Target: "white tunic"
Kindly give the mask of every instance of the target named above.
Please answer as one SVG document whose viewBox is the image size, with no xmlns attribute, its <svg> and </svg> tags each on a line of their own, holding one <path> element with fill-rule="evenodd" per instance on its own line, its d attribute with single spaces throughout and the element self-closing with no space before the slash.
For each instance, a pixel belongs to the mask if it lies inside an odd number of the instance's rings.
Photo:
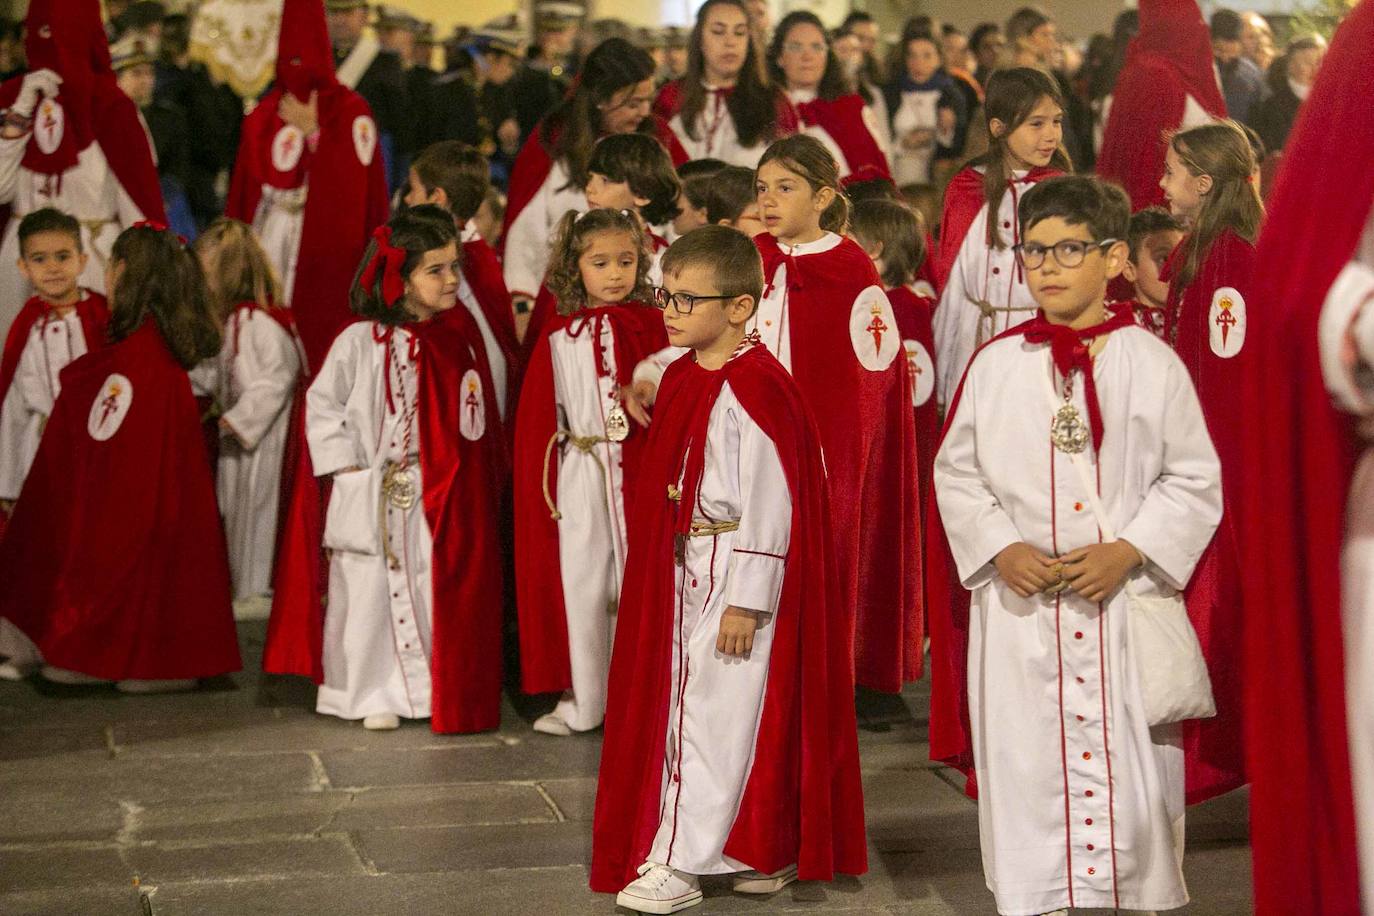
<svg viewBox="0 0 1374 916">
<path fill-rule="evenodd" d="M 971 356 L 978 346 L 1000 333 L 1033 317 L 1037 307 L 1011 246 L 1019 237 L 1017 210 L 1020 198 L 1033 184 L 1023 180 L 1025 172 L 1015 172 L 1016 179 L 1003 195 L 997 216 L 1000 236 L 1006 246 L 1000 250 L 987 245 L 988 206 L 984 204 L 962 242 L 932 320 L 938 371 L 937 397 L 943 408 L 948 406 Z"/>
<path fill-rule="evenodd" d="M 82 248 L 90 257 L 79 279 L 80 286 L 103 294 L 105 266 L 115 239 L 123 229 L 145 218 L 144 214 L 126 192 L 109 166 L 99 143 L 93 142 L 78 154 L 77 164 L 57 179 L 30 171 L 21 164 L 30 134 L 13 139 L 0 139 L 0 203 L 11 206 L 11 214 L 0 243 L 0 264 L 4 265 L 6 279 L 0 283 L 0 337 L 4 336 L 32 292 L 29 283 L 14 266 L 19 258 L 18 228 L 21 218 L 37 209 L 52 207 L 76 217 L 81 223 Z"/>
<path fill-rule="evenodd" d="M 627 547 L 627 532 L 622 490 L 622 448 L 617 442 L 597 441 L 586 452 L 566 443 L 558 453 L 557 494 L 561 577 L 567 621 L 572 688 L 564 693 L 554 712 L 575 731 L 596 729 L 604 719 L 611 647 Z M 578 437 L 606 437 L 606 416 L 617 400 L 614 334 L 609 320 L 601 323 L 599 341 L 593 341 L 597 324 L 585 319 L 553 333 L 550 338 L 558 427 Z M 602 348 L 606 376 L 597 374 L 596 346 Z"/>
<path fill-rule="evenodd" d="M 891 159 L 894 182 L 899 188 L 911 184 L 925 184 L 931 181 L 930 168 L 938 144 L 948 147 L 954 142 L 954 130 L 940 131 L 938 121 L 938 104 L 942 93 L 940 89 L 903 91 L 897 111 L 893 113 L 892 121 L 894 137 Z M 929 130 L 937 132 L 930 145 L 917 149 L 907 149 L 902 142 L 902 137 L 916 130 Z"/>
<path fill-rule="evenodd" d="M 847 177 L 853 170 L 835 138 L 824 128 L 818 125 L 803 125 L 800 132 L 814 137 L 824 145 L 836 161 L 841 179 Z M 872 107 L 865 106 L 862 117 L 865 127 L 869 130 L 883 155 L 890 160 L 889 139 L 886 129 L 879 121 Z M 813 89 L 807 90 L 788 90 L 787 96 L 795 107 L 817 99 L 817 92 Z"/>
<path fill-rule="evenodd" d="M 215 359 L 215 397 L 223 411 L 221 417 L 234 431 L 221 437 L 217 486 L 220 510 L 224 520 L 235 599 L 268 593 L 271 587 L 279 507 L 282 465 L 290 422 L 290 406 L 304 363 L 295 339 L 276 320 L 256 309 L 241 305 L 228 319 L 222 349 Z"/>
<path fill-rule="evenodd" d="M 503 419 L 507 419 L 507 363 L 489 322 L 466 276 L 460 271 L 458 298 L 476 321 L 482 336 L 494 387 L 498 412 Z M 459 244 L 466 244 L 480 238 L 475 222 L 470 220 L 463 229 Z"/>
<path fill-rule="evenodd" d="M 83 326 L 77 311 L 73 308 L 59 318 L 50 310 L 33 325 L 21 354 L 11 386 L 0 408 L 0 499 L 16 500 L 38 449 L 43 430 L 61 388 L 60 373 L 69 363 L 88 352 Z"/>
<path fill-rule="evenodd" d="M 507 287 L 513 297 L 535 298 L 540 289 L 551 258 L 551 246 L 556 225 L 568 210 L 585 211 L 588 207 L 584 188 L 568 187 L 569 179 L 565 163 L 555 162 L 541 187 L 511 223 L 505 240 L 504 275 Z"/>
<path fill-rule="evenodd" d="M 750 146 L 743 146 L 727 105 L 728 90 L 706 86 L 707 94 L 705 104 L 695 123 L 696 140 L 689 136 L 680 112 L 670 120 L 669 125 L 690 159 L 714 158 L 735 166 L 755 168 L 768 144 L 762 141 Z"/>
<path fill-rule="evenodd" d="M 356 322 L 338 335 L 307 394 L 307 439 L 316 475 L 334 475 L 323 540 L 332 552 L 323 648 L 324 683 L 318 688 L 317 711 L 351 720 L 385 712 L 408 718 L 428 718 L 431 708 L 432 537 L 423 511 L 418 429 L 413 416 L 417 386 L 416 365 L 409 355 L 412 334 L 397 327 L 389 345 L 375 341 L 373 322 Z M 381 482 L 387 465 L 406 462 L 416 497 L 408 510 L 381 501 Z M 386 355 L 391 350 L 389 371 L 394 409 L 389 408 L 386 395 Z"/>
<path fill-rule="evenodd" d="M 770 625 L 781 593 L 791 525 L 791 497 L 776 447 L 740 404 L 727 382 L 710 412 L 703 474 L 693 517 L 703 521 L 738 521 L 738 531 L 687 539 L 683 566 L 676 567 L 670 702 L 659 828 L 648 859 L 693 874 L 729 873 L 752 867 L 724 855 L 724 847 L 737 815 L 752 764 L 766 686 L 774 627 Z M 762 612 L 749 658 L 727 657 L 715 650 L 723 612 L 729 606 Z"/>
<path fill-rule="evenodd" d="M 1051 371 L 1047 345 L 1030 345 L 1020 336 L 991 344 L 973 362 L 934 468 L 937 497 L 961 580 L 972 592 L 968 654 L 968 687 L 984 875 L 1002 914 L 1040 914 L 1067 907 L 1163 911 L 1188 902 L 1183 876 L 1184 761 L 1179 725 L 1151 729 L 1143 718 L 1138 670 L 1127 644 L 1127 599 L 1120 589 L 1105 604 L 1091 604 L 1070 591 L 1021 599 L 997 575 L 993 560 L 1004 547 L 1023 541 L 1051 557 L 1100 541 L 1088 497 L 1068 456 L 1053 449 L 1048 435 L 1052 411 L 1042 392 Z M 1095 471 L 1108 520 L 1148 561 L 1129 578 L 1140 593 L 1169 594 L 1184 588 L 1219 521 L 1222 510 L 1219 463 L 1185 367 L 1168 346 L 1140 327 L 1113 332 L 1094 363 L 1105 436 Z M 1075 377 L 1074 403 L 1086 419 L 1081 380 Z"/>
<path fill-rule="evenodd" d="M 308 183 L 293 189 L 277 188 L 264 183 L 252 224 L 253 229 L 270 261 L 281 279 L 283 306 L 289 307 L 292 298 L 304 220 L 304 210 L 308 193 Z"/>
</svg>

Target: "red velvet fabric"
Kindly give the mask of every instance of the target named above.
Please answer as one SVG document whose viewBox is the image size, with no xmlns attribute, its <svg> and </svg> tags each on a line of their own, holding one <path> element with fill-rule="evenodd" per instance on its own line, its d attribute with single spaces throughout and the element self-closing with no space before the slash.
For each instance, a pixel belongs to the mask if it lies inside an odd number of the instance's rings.
<svg viewBox="0 0 1374 916">
<path fill-rule="evenodd" d="M 4 345 L 3 354 L 0 358 L 0 403 L 2 405 L 12 383 L 32 328 L 53 306 L 35 295 L 26 302 L 10 327 Z M 103 295 L 82 289 L 82 299 L 76 303 L 75 308 L 83 329 L 87 352 L 101 348 L 106 342 L 106 330 L 109 320 L 108 302 Z"/>
<path fill-rule="evenodd" d="M 859 94 L 848 94 L 832 100 L 818 98 L 795 106 L 799 125 L 821 127 L 836 142 L 849 165 L 850 174 L 842 179 L 845 184 L 880 179 L 891 181 L 890 167 L 886 157 L 864 120 L 865 103 Z"/>
<path fill-rule="evenodd" d="M 987 202 L 983 184 L 984 174 L 971 164 L 956 174 L 946 189 L 938 247 L 931 249 L 937 291 L 943 291 L 968 231 Z M 1037 181 L 1063 174 L 1057 170 L 1049 168 L 1036 168 L 1027 173 L 1026 180 Z M 1008 237 L 1004 230 L 1003 237 Z"/>
</svg>

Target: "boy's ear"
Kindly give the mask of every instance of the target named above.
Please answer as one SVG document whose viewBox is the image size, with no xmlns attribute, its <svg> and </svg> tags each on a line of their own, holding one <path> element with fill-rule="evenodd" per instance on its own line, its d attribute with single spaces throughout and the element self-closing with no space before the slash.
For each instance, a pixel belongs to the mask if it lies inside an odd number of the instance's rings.
<svg viewBox="0 0 1374 916">
<path fill-rule="evenodd" d="M 1122 274 L 1129 264 L 1133 274 L 1134 266 L 1130 264 L 1129 247 L 1125 241 L 1117 241 L 1110 246 L 1104 254 L 1108 278 L 1112 279 Z"/>
<path fill-rule="evenodd" d="M 450 201 L 446 191 L 441 187 L 437 187 L 430 192 L 429 198 L 429 202 L 446 210 L 449 209 Z"/>
<path fill-rule="evenodd" d="M 1137 281 L 1138 273 L 1135 263 L 1128 257 L 1122 269 L 1122 276 L 1129 282 L 1133 284 Z"/>
<path fill-rule="evenodd" d="M 743 325 L 752 317 L 757 307 L 755 298 L 747 293 L 731 299 L 728 305 L 727 320 L 731 325 Z"/>
<path fill-rule="evenodd" d="M 650 204 L 651 200 L 637 195 L 633 198 L 636 209 L 641 209 Z"/>
</svg>

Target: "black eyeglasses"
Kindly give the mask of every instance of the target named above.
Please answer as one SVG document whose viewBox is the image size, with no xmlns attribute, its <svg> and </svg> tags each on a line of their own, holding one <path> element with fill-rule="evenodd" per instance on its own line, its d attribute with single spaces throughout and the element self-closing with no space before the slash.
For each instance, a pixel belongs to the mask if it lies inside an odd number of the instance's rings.
<svg viewBox="0 0 1374 916">
<path fill-rule="evenodd" d="M 1012 246 L 1020 263 L 1025 269 L 1032 270 L 1042 267 L 1048 253 L 1052 251 L 1055 261 L 1063 268 L 1075 268 L 1081 265 L 1090 251 L 1105 249 L 1118 242 L 1118 239 L 1109 238 L 1099 241 L 1087 241 L 1076 239 L 1063 240 L 1051 246 L 1047 246 L 1036 243 L 1022 243 Z"/>
<path fill-rule="evenodd" d="M 708 295 L 695 295 L 687 293 L 672 293 L 664 287 L 653 287 L 654 303 L 661 309 L 666 310 L 671 304 L 677 313 L 681 315 L 691 315 L 697 303 L 701 301 L 723 300 L 736 298 L 735 294 Z"/>
</svg>

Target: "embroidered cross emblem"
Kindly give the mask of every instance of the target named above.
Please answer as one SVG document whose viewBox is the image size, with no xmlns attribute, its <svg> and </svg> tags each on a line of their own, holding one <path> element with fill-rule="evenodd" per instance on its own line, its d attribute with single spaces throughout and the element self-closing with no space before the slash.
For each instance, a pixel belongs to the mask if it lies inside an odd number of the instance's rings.
<svg viewBox="0 0 1374 916">
<path fill-rule="evenodd" d="M 864 328 L 873 335 L 875 346 L 875 353 L 880 353 L 883 333 L 889 328 L 882 319 L 882 308 L 880 304 L 875 303 L 870 309 L 872 317 L 870 323 Z"/>
<path fill-rule="evenodd" d="M 117 409 L 118 403 L 118 397 L 122 390 L 118 384 L 112 384 L 109 389 L 107 395 L 102 401 L 102 411 L 100 421 L 97 427 L 99 429 L 103 429 L 105 423 L 111 414 Z"/>
<path fill-rule="evenodd" d="M 1239 322 L 1232 311 L 1234 303 L 1229 297 L 1223 297 L 1218 304 L 1221 311 L 1215 319 L 1215 323 L 1221 328 L 1222 342 L 1222 349 L 1225 349 L 1231 328 Z"/>
</svg>

